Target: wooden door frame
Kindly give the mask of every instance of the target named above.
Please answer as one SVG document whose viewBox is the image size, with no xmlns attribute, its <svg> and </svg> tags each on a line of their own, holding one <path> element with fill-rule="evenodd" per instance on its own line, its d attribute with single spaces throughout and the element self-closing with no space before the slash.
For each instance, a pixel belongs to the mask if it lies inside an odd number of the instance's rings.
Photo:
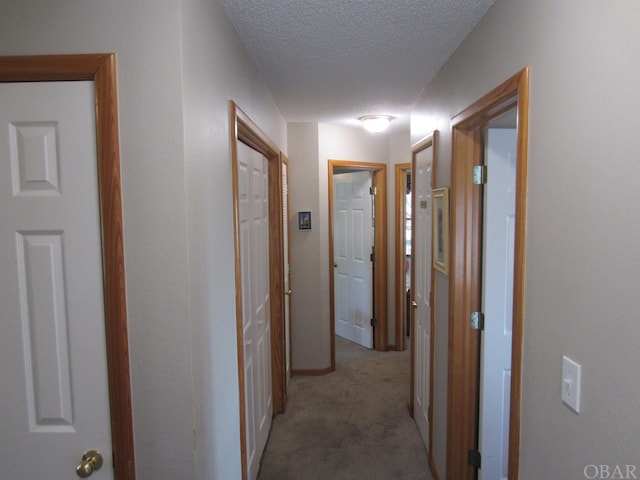
<svg viewBox="0 0 640 480">
<path fill-rule="evenodd" d="M 430 467 L 435 476 L 436 469 L 432 454 L 433 440 L 433 423 L 434 413 L 433 409 L 435 356 L 434 349 L 435 343 L 434 339 L 435 335 L 435 271 L 432 263 L 429 267 L 431 292 L 430 290 L 430 330 L 429 389 L 429 411 L 428 454 Z M 412 174 L 412 193 L 414 193 L 416 164 L 418 154 L 428 148 L 432 147 L 432 169 L 431 190 L 437 183 L 437 163 L 438 131 L 436 130 L 429 135 L 416 142 L 411 148 L 412 156 L 411 166 Z M 415 372 L 415 335 L 411 334 L 410 374 L 410 397 L 408 405 L 410 415 L 414 418 Z M 416 207 L 416 197 L 412 194 L 412 257 L 415 247 L 414 222 Z M 410 308 L 410 316 L 411 332 L 415 332 L 415 308 Z M 416 282 L 415 274 L 416 270 L 412 259 L 411 285 L 414 286 Z M 415 300 L 415 289 L 412 287 L 410 300 L 413 304 Z"/>
<path fill-rule="evenodd" d="M 411 162 L 395 164 L 395 307 L 395 315 L 396 319 L 395 330 L 395 350 L 402 351 L 406 349 L 406 312 L 407 304 L 404 278 L 405 274 L 404 266 L 406 261 L 405 246 L 406 241 L 405 232 L 405 227 L 406 211 L 405 207 L 406 195 L 406 184 L 407 172 L 411 172 Z"/>
<path fill-rule="evenodd" d="M 511 390 L 510 397 L 509 452 L 508 475 L 510 479 L 517 480 L 519 475 L 521 389 L 525 267 L 526 213 L 529 89 L 529 67 L 526 67 L 470 106 L 452 119 L 452 177 L 451 200 L 451 261 L 449 291 L 448 411 L 447 426 L 447 479 L 474 479 L 477 470 L 467 464 L 468 451 L 478 449 L 478 414 L 480 366 L 480 333 L 470 328 L 469 321 L 470 313 L 481 308 L 482 218 L 482 189 L 474 186 L 472 180 L 473 166 L 483 164 L 483 146 L 482 129 L 493 119 L 513 108 L 517 108 L 516 224 L 515 234 Z"/>
<path fill-rule="evenodd" d="M 283 255 L 282 194 L 282 171 L 279 150 L 269 137 L 230 99 L 230 121 L 233 198 L 235 272 L 235 287 L 238 372 L 242 472 L 242 479 L 247 479 L 247 452 L 243 349 L 244 345 L 242 310 L 242 291 L 238 179 L 237 161 L 238 157 L 238 142 L 242 142 L 263 155 L 268 159 L 269 244 L 271 347 L 271 371 L 273 406 L 273 414 L 284 413 L 286 402 L 286 363 L 284 321 L 284 278 Z"/>
<path fill-rule="evenodd" d="M 112 53 L 100 54 L 21 56 L 0 57 L 0 82 L 90 81 L 94 83 L 99 200 L 105 313 L 105 330 L 107 349 L 107 361 L 114 470 L 115 480 L 135 480 L 135 466 L 127 321 L 122 218 L 120 158 L 118 127 L 116 55 Z"/>
<path fill-rule="evenodd" d="M 376 265 L 374 277 L 374 289 L 373 293 L 375 309 L 373 313 L 377 323 L 374 332 L 374 350 L 384 351 L 388 349 L 387 340 L 388 336 L 387 329 L 387 227 L 386 182 L 386 164 L 370 162 L 360 162 L 348 160 L 340 160 L 328 159 L 328 192 L 329 226 L 329 260 L 330 308 L 331 371 L 335 371 L 335 335 L 334 286 L 334 250 L 333 187 L 334 170 L 346 168 L 355 171 L 370 171 L 373 175 L 373 186 L 377 191 L 374 201 L 376 220 L 374 227 L 374 240 L 376 255 Z"/>
</svg>

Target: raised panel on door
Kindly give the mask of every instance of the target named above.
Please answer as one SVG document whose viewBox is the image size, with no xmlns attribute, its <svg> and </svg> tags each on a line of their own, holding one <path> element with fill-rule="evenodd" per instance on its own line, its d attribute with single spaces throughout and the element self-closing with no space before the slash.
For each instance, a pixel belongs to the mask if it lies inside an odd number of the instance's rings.
<svg viewBox="0 0 640 480">
<path fill-rule="evenodd" d="M 73 399 L 71 381 L 69 331 L 64 275 L 63 244 L 62 231 L 25 233 L 16 231 L 18 277 L 19 291 L 21 301 L 23 342 L 25 358 L 25 380 L 27 391 L 27 409 L 31 431 L 74 432 Z"/>
<path fill-rule="evenodd" d="M 94 95 L 92 82 L 38 82 L 0 85 L 0 253 L 0 392 L 0 462 L 3 478 L 73 478 L 84 451 L 94 449 L 102 453 L 104 462 L 99 478 L 113 478 L 113 466 L 107 376 L 101 241 L 99 213 Z"/>
<path fill-rule="evenodd" d="M 347 275 L 338 272 L 334 275 L 335 293 L 335 307 L 334 311 L 335 319 L 335 331 L 337 335 L 346 337 L 351 335 L 351 321 L 349 315 L 349 301 L 350 291 L 349 293 L 350 284 Z"/>
</svg>

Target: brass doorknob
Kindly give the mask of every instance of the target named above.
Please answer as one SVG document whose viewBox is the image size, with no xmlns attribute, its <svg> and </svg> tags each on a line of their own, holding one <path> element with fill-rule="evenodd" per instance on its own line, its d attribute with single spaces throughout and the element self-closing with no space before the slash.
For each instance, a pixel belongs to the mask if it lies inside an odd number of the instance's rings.
<svg viewBox="0 0 640 480">
<path fill-rule="evenodd" d="M 416 301 L 412 301 L 412 307 L 415 309 L 419 308 L 418 307 L 418 305 Z"/>
<path fill-rule="evenodd" d="M 292 294 L 292 290 L 290 289 L 286 291 L 285 294 L 285 295 L 290 296 Z"/>
<path fill-rule="evenodd" d="M 102 467 L 103 463 L 103 458 L 100 452 L 96 450 L 89 450 L 83 454 L 82 461 L 77 465 L 76 470 L 77 475 L 82 478 L 87 478 L 92 474 L 94 470 L 98 470 Z"/>
</svg>

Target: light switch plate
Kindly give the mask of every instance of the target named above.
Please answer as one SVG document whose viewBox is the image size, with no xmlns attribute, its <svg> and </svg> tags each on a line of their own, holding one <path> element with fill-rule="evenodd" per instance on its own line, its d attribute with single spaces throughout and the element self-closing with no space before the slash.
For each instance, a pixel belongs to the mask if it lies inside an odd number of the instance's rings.
<svg viewBox="0 0 640 480">
<path fill-rule="evenodd" d="M 580 413 L 581 380 L 581 365 L 572 360 L 568 356 L 563 356 L 562 361 L 562 391 L 561 396 L 563 401 L 566 405 L 577 413 Z"/>
</svg>

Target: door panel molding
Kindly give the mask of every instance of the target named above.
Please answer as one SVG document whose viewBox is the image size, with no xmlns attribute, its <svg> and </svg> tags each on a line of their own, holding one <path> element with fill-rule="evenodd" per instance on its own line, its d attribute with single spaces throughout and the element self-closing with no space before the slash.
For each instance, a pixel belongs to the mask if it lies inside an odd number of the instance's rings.
<svg viewBox="0 0 640 480">
<path fill-rule="evenodd" d="M 86 80 L 93 81 L 96 106 L 96 131 L 100 212 L 105 308 L 105 326 L 112 438 L 115 480 L 135 480 L 135 469 L 128 337 L 126 304 L 121 193 L 120 153 L 118 129 L 117 86 L 116 57 L 113 53 L 99 54 L 57 55 L 0 57 L 0 82 L 22 82 Z"/>
<path fill-rule="evenodd" d="M 286 399 L 286 362 L 284 316 L 284 289 L 282 199 L 282 170 L 279 149 L 268 137 L 234 102 L 229 101 L 230 115 L 231 153 L 233 184 L 233 201 L 236 303 L 236 314 L 239 396 L 242 478 L 247 479 L 247 448 L 246 427 L 244 361 L 243 355 L 242 292 L 240 254 L 240 233 L 237 160 L 238 156 L 238 142 L 242 142 L 265 156 L 268 160 L 269 220 L 269 266 L 271 329 L 271 374 L 274 415 L 285 411 Z"/>
<path fill-rule="evenodd" d="M 376 221 L 374 229 L 374 242 L 376 254 L 376 266 L 374 274 L 374 317 L 377 323 L 374 333 L 374 349 L 384 351 L 388 349 L 387 340 L 388 336 L 387 331 L 387 227 L 386 192 L 386 164 L 379 163 L 329 159 L 328 164 L 328 197 L 329 219 L 329 255 L 330 309 L 331 366 L 331 371 L 335 371 L 335 313 L 334 309 L 333 240 L 333 184 L 334 168 L 347 168 L 353 170 L 367 170 L 373 172 L 373 186 L 378 190 L 374 202 Z"/>
<path fill-rule="evenodd" d="M 526 205 L 529 91 L 529 66 L 507 80 L 452 119 L 452 133 L 451 246 L 449 296 L 448 412 L 447 425 L 447 479 L 475 479 L 476 470 L 467 463 L 468 452 L 478 448 L 479 333 L 469 327 L 469 314 L 481 306 L 482 216 L 482 189 L 473 187 L 472 180 L 473 166 L 483 164 L 482 128 L 492 120 L 512 108 L 517 108 L 516 221 L 515 230 L 512 360 L 512 378 L 510 395 L 509 440 L 509 479 L 517 480 L 519 475 L 520 413 L 525 271 Z"/>
</svg>

